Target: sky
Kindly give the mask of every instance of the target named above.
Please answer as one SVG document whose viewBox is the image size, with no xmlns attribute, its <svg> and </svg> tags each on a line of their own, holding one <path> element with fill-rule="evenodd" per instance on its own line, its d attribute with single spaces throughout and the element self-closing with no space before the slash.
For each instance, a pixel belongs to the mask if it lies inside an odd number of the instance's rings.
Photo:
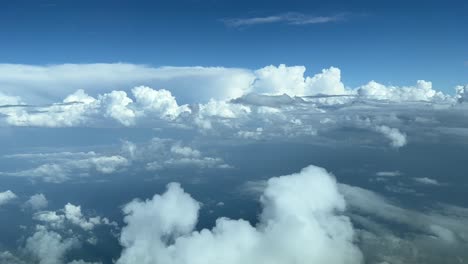
<svg viewBox="0 0 468 264">
<path fill-rule="evenodd" d="M 123 62 L 156 66 L 217 66 L 255 69 L 269 65 L 305 65 L 310 74 L 331 66 L 339 67 L 343 72 L 343 79 L 348 86 L 357 87 L 373 79 L 384 84 L 409 85 L 420 79 L 432 81 L 439 90 L 453 92 L 453 86 L 468 82 L 468 56 L 466 46 L 468 40 L 467 23 L 468 4 L 464 1 L 223 1 L 41 1 L 2 1 L 0 11 L 0 29 L 2 36 L 0 55 L 3 63 L 43 65 L 68 63 Z M 259 17 L 256 23 L 237 24 L 232 21 L 248 21 Z M 308 18 L 327 18 L 307 23 Z M 260 18 L 277 17 L 267 23 Z M 303 21 L 294 22 L 292 17 Z"/>
<path fill-rule="evenodd" d="M 467 4 L 460 1 L 194 1 L 0 1 L 0 264 L 307 264 L 314 263 L 343 264 L 468 263 L 468 202 L 466 198 L 468 153 L 468 93 Z"/>
</svg>

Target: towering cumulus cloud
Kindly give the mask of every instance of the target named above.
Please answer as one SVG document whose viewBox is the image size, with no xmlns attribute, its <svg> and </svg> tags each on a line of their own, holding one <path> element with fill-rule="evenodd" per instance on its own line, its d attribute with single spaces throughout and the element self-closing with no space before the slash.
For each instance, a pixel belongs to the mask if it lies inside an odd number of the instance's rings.
<svg viewBox="0 0 468 264">
<path fill-rule="evenodd" d="M 340 263 L 352 264 L 362 262 L 362 253 L 353 243 L 354 231 L 349 219 L 341 214 L 345 208 L 345 201 L 338 191 L 334 178 L 322 168 L 310 166 L 297 173 L 270 179 L 260 199 L 263 209 L 257 225 L 253 227 L 248 221 L 219 218 L 212 230 L 193 231 L 197 222 L 200 205 L 176 183 L 169 184 L 165 193 L 161 195 L 155 195 L 152 199 L 144 201 L 135 200 L 127 204 L 124 208 L 126 226 L 122 230 L 120 241 L 124 249 L 117 263 L 122 264 L 136 263 L 145 264 L 154 263 L 175 264 L 218 264 L 248 264 L 267 263 L 271 264 Z"/>
</svg>

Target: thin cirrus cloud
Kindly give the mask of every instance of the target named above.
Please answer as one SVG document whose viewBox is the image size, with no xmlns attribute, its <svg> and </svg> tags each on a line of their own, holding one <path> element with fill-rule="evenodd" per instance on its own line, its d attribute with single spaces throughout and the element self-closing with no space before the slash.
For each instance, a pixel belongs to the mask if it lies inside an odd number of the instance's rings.
<svg viewBox="0 0 468 264">
<path fill-rule="evenodd" d="M 291 25 L 301 25 L 320 24 L 343 21 L 347 19 L 347 15 L 343 14 L 339 14 L 327 16 L 317 16 L 306 14 L 294 12 L 290 12 L 281 14 L 261 17 L 236 18 L 222 19 L 225 25 L 231 27 L 242 27 L 258 25 L 267 24 L 279 23 Z"/>
</svg>

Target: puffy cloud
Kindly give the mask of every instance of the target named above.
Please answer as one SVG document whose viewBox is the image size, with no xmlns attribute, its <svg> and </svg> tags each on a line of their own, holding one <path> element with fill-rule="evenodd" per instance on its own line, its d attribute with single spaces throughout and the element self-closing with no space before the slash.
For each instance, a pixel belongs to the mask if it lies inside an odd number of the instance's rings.
<svg viewBox="0 0 468 264">
<path fill-rule="evenodd" d="M 73 225 L 79 227 L 85 231 L 90 231 L 98 225 L 114 225 L 114 223 L 111 223 L 107 218 L 103 218 L 99 216 L 91 217 L 85 217 L 82 212 L 81 206 L 74 205 L 68 202 L 64 207 L 64 208 L 58 211 L 42 211 L 34 214 L 33 219 L 42 222 L 50 227 L 54 229 L 60 230 L 64 229 L 69 225 Z"/>
<path fill-rule="evenodd" d="M 156 113 L 156 115 L 166 119 L 172 120 L 178 117 L 181 113 L 186 112 L 191 112 L 190 108 L 186 105 L 179 106 L 174 96 L 168 91 L 163 89 L 159 90 L 155 90 L 148 87 L 142 86 L 132 88 L 132 92 L 138 104 L 142 110 L 142 114 L 152 114 Z"/>
<path fill-rule="evenodd" d="M 39 264 L 63 264 L 64 262 L 65 254 L 71 249 L 78 245 L 77 239 L 73 238 L 64 238 L 56 232 L 47 230 L 44 226 L 37 226 L 37 230 L 31 237 L 27 238 L 26 242 L 25 249 Z"/>
<path fill-rule="evenodd" d="M 321 73 L 317 74 L 312 77 L 307 77 L 305 83 L 306 81 L 306 87 L 304 95 L 324 94 L 337 95 L 349 93 L 345 88 L 343 83 L 341 81 L 341 70 L 335 67 L 331 67 L 328 69 L 323 69 Z"/>
<path fill-rule="evenodd" d="M 193 231 L 197 221 L 200 205 L 176 183 L 169 184 L 166 192 L 145 201 L 134 200 L 124 207 L 126 225 L 122 230 L 120 240 L 124 249 L 117 263 L 209 263 L 307 263 L 311 262 L 344 263 L 362 263 L 362 254 L 353 242 L 354 232 L 349 219 L 341 214 L 345 207 L 344 199 L 339 193 L 334 178 L 322 168 L 310 166 L 298 173 L 270 179 L 261 198 L 263 209 L 257 225 L 253 227 L 248 221 L 219 218 L 212 230 Z"/>
<path fill-rule="evenodd" d="M 279 94 L 298 95 L 303 95 L 305 90 L 305 82 L 304 75 L 306 68 L 303 66 L 291 66 L 289 67 L 283 64 L 282 64 L 277 67 L 272 65 L 265 67 L 255 71 L 257 78 L 253 86 L 255 92 L 275 95 Z"/>
<path fill-rule="evenodd" d="M 222 101 L 211 100 L 205 104 L 199 104 L 195 112 L 196 113 L 193 119 L 194 124 L 199 128 L 203 130 L 212 129 L 213 127 L 213 123 L 217 123 L 226 126 L 232 126 L 234 122 L 233 119 L 243 119 L 247 118 L 251 111 L 250 107 L 245 105 Z"/>
<path fill-rule="evenodd" d="M 317 74 L 312 77 L 303 77 L 306 70 L 305 66 L 287 66 L 281 63 L 278 67 L 271 65 L 255 71 L 257 78 L 253 86 L 253 91 L 259 93 L 271 94 L 275 95 L 286 94 L 292 96 L 299 96 L 321 94 L 344 94 L 348 92 L 345 89 L 344 85 L 341 81 L 341 72 L 339 68 L 331 67 L 328 69 L 323 69 L 321 73 Z"/>
<path fill-rule="evenodd" d="M 249 107 L 241 104 L 236 104 L 220 101 L 210 100 L 207 104 L 200 104 L 198 112 L 201 117 L 211 117 L 232 118 L 236 118 L 241 117 L 250 113 L 251 111 Z"/>
<path fill-rule="evenodd" d="M 47 207 L 48 205 L 48 201 L 45 196 L 44 194 L 40 193 L 41 194 L 36 194 L 31 196 L 25 203 L 25 206 L 32 209 L 33 210 L 38 211 L 36 210 L 41 210 Z"/>
<path fill-rule="evenodd" d="M 449 98 L 441 92 L 436 91 L 432 87 L 432 83 L 427 81 L 422 80 L 418 80 L 415 86 L 404 87 L 390 86 L 386 86 L 382 84 L 372 81 L 367 84 L 362 86 L 357 89 L 358 94 L 363 97 L 366 98 L 378 100 L 384 100 L 400 102 L 403 101 L 424 101 L 443 100 Z"/>
<path fill-rule="evenodd" d="M 6 115 L 6 123 L 10 125 L 17 126 L 61 127 L 102 125 L 106 119 L 115 121 L 125 126 L 133 126 L 139 120 L 147 118 L 151 120 L 166 120 L 170 121 L 175 119 L 181 114 L 185 112 L 190 113 L 190 108 L 186 105 L 179 106 L 174 98 L 168 90 L 155 90 L 148 87 L 139 86 L 132 90 L 135 100 L 129 97 L 125 91 L 121 91 L 115 90 L 108 93 L 98 95 L 97 99 L 90 96 L 80 89 L 69 95 L 60 103 L 56 103 L 48 106 L 37 107 L 29 106 L 17 107 L 19 106 L 0 109 L 0 113 Z"/>
<path fill-rule="evenodd" d="M 105 174 L 110 174 L 115 172 L 121 168 L 122 168 L 128 165 L 129 163 L 127 159 L 123 157 L 118 155 L 113 155 L 115 156 L 100 156 L 94 157 L 88 160 L 84 160 L 80 162 L 85 164 L 79 166 L 82 168 L 88 169 L 90 163 L 94 167 L 95 165 L 95 169 L 99 172 Z"/>
<path fill-rule="evenodd" d="M 378 126 L 375 128 L 377 132 L 381 133 L 391 141 L 391 145 L 396 148 L 402 147 L 406 145 L 407 143 L 406 134 L 405 134 L 401 132 L 397 129 L 388 127 L 389 126 L 381 125 L 383 126 Z"/>
<path fill-rule="evenodd" d="M 99 95 L 99 100 L 104 107 L 104 114 L 105 116 L 113 118 L 118 121 L 125 126 L 129 126 L 134 124 L 136 115 L 133 109 L 129 108 L 129 105 L 133 103 L 133 100 L 128 97 L 126 91 L 113 91 L 100 96 Z"/>
<path fill-rule="evenodd" d="M 6 190 L 8 191 L 0 192 L 0 206 L 8 203 L 13 200 L 17 198 L 17 195 L 10 190 Z"/>
<path fill-rule="evenodd" d="M 170 150 L 172 153 L 183 156 L 184 157 L 199 157 L 201 156 L 201 152 L 200 151 L 187 146 L 183 146 L 179 143 L 174 145 L 173 145 Z"/>
</svg>

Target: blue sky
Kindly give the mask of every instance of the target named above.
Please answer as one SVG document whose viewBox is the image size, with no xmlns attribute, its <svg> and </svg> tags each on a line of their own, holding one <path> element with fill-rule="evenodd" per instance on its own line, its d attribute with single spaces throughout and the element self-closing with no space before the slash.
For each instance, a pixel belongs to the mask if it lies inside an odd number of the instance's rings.
<svg viewBox="0 0 468 264">
<path fill-rule="evenodd" d="M 0 6 L 0 57 L 2 63 L 43 64 L 112 62 L 126 62 L 159 66 L 218 66 L 256 69 L 270 64 L 305 65 L 310 75 L 330 66 L 340 67 L 344 84 L 353 87 L 363 84 L 372 79 L 386 84 L 409 85 L 419 79 L 432 80 L 436 89 L 452 92 L 454 85 L 468 83 L 468 26 L 468 4 L 463 1 L 377 1 L 300 1 L 88 1 L 1 1 Z M 277 17 L 276 21 L 239 26 L 229 25 L 228 19 L 270 18 Z M 329 22 L 296 25 L 286 18 L 292 15 L 303 20 L 320 17 L 331 18 Z"/>
</svg>

